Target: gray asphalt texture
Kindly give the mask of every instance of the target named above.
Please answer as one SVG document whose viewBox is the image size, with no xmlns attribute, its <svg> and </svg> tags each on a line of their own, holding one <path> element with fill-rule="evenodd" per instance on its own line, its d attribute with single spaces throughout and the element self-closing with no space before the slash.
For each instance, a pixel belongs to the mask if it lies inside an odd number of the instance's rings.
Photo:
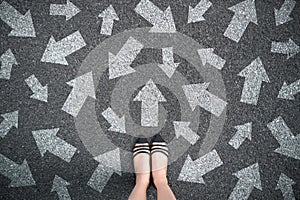
<svg viewBox="0 0 300 200">
<path fill-rule="evenodd" d="M 0 174 L 0 199 L 58 199 L 56 192 L 51 192 L 53 179 L 56 174 L 69 182 L 68 190 L 71 197 L 78 200 L 101 199 L 105 200 L 120 199 L 127 199 L 134 185 L 134 173 L 113 174 L 101 194 L 86 184 L 98 165 L 81 141 L 76 131 L 73 117 L 60 110 L 72 88 L 65 83 L 75 78 L 82 62 L 92 49 L 109 37 L 100 34 L 102 19 L 97 17 L 100 12 L 112 4 L 121 20 L 114 23 L 113 35 L 135 28 L 151 27 L 152 25 L 133 11 L 139 0 L 71 0 L 80 9 L 80 13 L 68 21 L 62 16 L 49 16 L 49 3 L 65 3 L 65 1 L 19 0 L 8 0 L 8 2 L 23 14 L 30 9 L 36 31 L 37 38 L 8 37 L 11 28 L 0 19 L 0 54 L 11 48 L 19 64 L 12 69 L 10 81 L 0 80 L 0 114 L 19 110 L 19 129 L 12 128 L 8 134 L 0 140 L 0 153 L 19 164 L 26 158 L 37 186 L 13 188 L 8 187 L 11 180 Z M 248 199 L 283 199 L 281 191 L 275 190 L 280 174 L 284 173 L 296 182 L 293 188 L 296 199 L 300 199 L 300 161 L 274 152 L 279 145 L 266 125 L 278 116 L 282 116 L 289 127 L 295 135 L 300 133 L 300 94 L 295 95 L 295 100 L 291 101 L 277 98 L 278 93 L 284 81 L 291 83 L 300 78 L 300 53 L 286 61 L 286 55 L 270 53 L 271 41 L 285 41 L 291 38 L 300 45 L 300 2 L 298 1 L 291 15 L 293 20 L 281 26 L 275 26 L 274 8 L 280 8 L 283 0 L 256 0 L 258 25 L 250 23 L 239 43 L 222 36 L 232 18 L 233 12 L 226 9 L 242 1 L 238 0 L 221 1 L 217 0 L 210 0 L 213 5 L 204 15 L 205 21 L 191 24 L 187 24 L 188 5 L 195 6 L 199 1 L 185 0 L 153 0 L 152 2 L 163 10 L 171 6 L 177 30 L 207 47 L 215 48 L 215 53 L 227 60 L 222 72 L 226 88 L 227 108 L 227 119 L 221 135 L 215 147 L 224 164 L 204 176 L 205 184 L 176 181 L 188 153 L 196 160 L 201 143 L 201 139 L 168 168 L 169 183 L 177 199 L 227 199 L 238 181 L 232 174 L 257 162 L 260 168 L 260 173 L 263 191 L 253 189 Z M 40 62 L 41 58 L 51 34 L 57 41 L 78 30 L 79 30 L 88 46 L 67 57 L 69 65 L 65 66 Z M 263 83 L 261 90 L 259 100 L 256 106 L 239 102 L 245 78 L 236 75 L 259 56 L 261 58 L 270 79 L 270 83 Z M 42 158 L 31 133 L 34 130 L 56 128 L 60 128 L 58 136 L 78 149 L 69 164 L 48 151 Z M 34 73 L 43 85 L 48 84 L 49 91 L 48 104 L 29 98 L 32 93 L 24 80 Z M 249 122 L 253 121 L 252 141 L 246 140 L 237 151 L 227 143 L 236 132 L 234 126 Z M 143 49 L 133 66 L 153 62 L 161 63 L 161 50 Z M 133 143 L 133 137 L 107 132 L 108 137 L 121 148 L 129 150 Z M 140 120 L 137 103 L 131 101 L 131 114 L 137 124 Z M 179 105 L 174 100 L 171 105 L 166 105 L 166 110 L 180 116 L 176 109 Z M 148 200 L 156 199 L 156 191 L 152 185 L 147 192 Z M 178 70 L 188 79 L 194 80 L 193 74 L 186 73 L 183 68 Z M 205 131 L 208 125 L 202 124 L 198 131 Z M 168 93 L 168 88 L 159 87 L 163 93 Z M 106 105 L 97 105 L 96 109 L 102 110 Z M 185 61 L 176 55 L 175 61 Z M 208 123 L 207 116 L 202 116 L 204 122 Z M 95 92 L 101 91 L 101 84 Z M 103 128 L 107 128 L 108 124 L 103 123 Z M 169 99 L 173 98 L 171 93 Z"/>
</svg>

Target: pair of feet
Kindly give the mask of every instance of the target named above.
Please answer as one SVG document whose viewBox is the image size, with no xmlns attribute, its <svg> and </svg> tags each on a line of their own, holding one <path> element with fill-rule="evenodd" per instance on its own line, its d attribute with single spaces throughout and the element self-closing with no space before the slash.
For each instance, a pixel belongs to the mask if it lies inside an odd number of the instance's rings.
<svg viewBox="0 0 300 200">
<path fill-rule="evenodd" d="M 152 171 L 152 175 L 154 186 L 158 187 L 163 184 L 163 185 L 168 184 L 167 177 L 168 154 L 168 150 L 166 142 L 162 139 L 160 135 L 155 135 L 150 145 L 146 138 L 138 138 L 133 149 L 133 162 L 135 170 L 136 176 L 136 184 L 142 185 L 147 188 L 150 183 L 150 174 Z"/>
</svg>

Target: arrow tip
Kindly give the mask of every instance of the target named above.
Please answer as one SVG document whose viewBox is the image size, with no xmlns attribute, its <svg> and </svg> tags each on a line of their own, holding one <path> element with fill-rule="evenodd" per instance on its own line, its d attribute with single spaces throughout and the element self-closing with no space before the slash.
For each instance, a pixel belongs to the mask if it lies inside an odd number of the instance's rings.
<svg viewBox="0 0 300 200">
<path fill-rule="evenodd" d="M 278 98 L 290 100 L 294 100 L 295 99 L 292 93 L 290 93 L 289 88 L 286 82 L 284 82 L 281 88 L 277 97 Z"/>
<path fill-rule="evenodd" d="M 49 148 L 45 142 L 46 141 L 55 136 L 59 130 L 59 128 L 56 128 L 52 129 L 46 129 L 34 131 L 32 131 L 32 134 L 36 142 L 36 143 L 41 155 L 44 156 L 48 149 Z"/>
<path fill-rule="evenodd" d="M 53 36 L 51 36 L 45 50 L 43 55 L 41 59 L 41 62 L 52 63 L 60 64 L 64 65 L 68 65 L 68 63 L 66 59 L 62 54 L 57 51 L 56 46 L 56 42 Z"/>
<path fill-rule="evenodd" d="M 112 169 L 117 173 L 120 175 L 121 175 L 121 165 L 120 156 L 120 152 L 119 148 L 117 148 L 113 150 L 97 156 L 93 158 L 97 161 L 103 165 Z"/>
<path fill-rule="evenodd" d="M 12 180 L 9 186 L 10 187 L 17 187 L 32 186 L 36 184 L 29 167 L 27 162 L 25 159 L 22 164 L 18 167 L 17 174 L 17 176 L 13 179 Z"/>
<path fill-rule="evenodd" d="M 51 191 L 52 192 L 62 191 L 61 190 L 62 187 L 65 187 L 71 184 L 67 182 L 67 181 L 60 177 L 56 175 L 55 176 L 53 182 L 52 188 Z"/>
<path fill-rule="evenodd" d="M 94 84 L 92 71 L 89 72 L 84 74 L 66 83 L 69 85 L 73 87 L 73 89 L 79 90 L 85 94 L 95 99 L 96 99 L 95 91 L 95 87 Z"/>
<path fill-rule="evenodd" d="M 198 166 L 193 163 L 195 162 L 191 159 L 190 155 L 188 155 L 182 168 L 178 178 L 177 180 L 179 181 L 183 181 L 195 183 L 205 184 L 205 182 L 202 176 L 195 176 L 194 174 L 199 171 Z"/>
<path fill-rule="evenodd" d="M 48 96 L 48 87 L 47 85 L 45 86 L 41 88 L 40 87 L 38 91 L 33 93 L 30 97 L 34 99 L 41 100 L 39 101 L 47 102 Z"/>
<path fill-rule="evenodd" d="M 24 37 L 36 37 L 35 29 L 34 26 L 31 15 L 30 11 L 31 10 L 27 11 L 25 15 L 21 17 L 22 19 L 23 20 L 18 19 L 20 20 L 16 27 L 14 27 L 12 31 L 9 34 L 9 36 Z"/>
<path fill-rule="evenodd" d="M 199 11 L 194 8 L 191 6 L 189 6 L 188 21 L 188 23 L 193 23 L 198 22 L 206 20 L 205 19 L 202 15 L 198 14 Z"/>
<path fill-rule="evenodd" d="M 17 128 L 18 128 L 18 114 L 19 112 L 17 111 L 15 111 L 13 112 L 0 115 L 4 118 L 4 120 L 8 121 L 11 125 Z"/>
<path fill-rule="evenodd" d="M 139 92 L 137 96 L 132 100 L 135 101 L 153 101 L 166 102 L 166 100 L 162 93 L 161 92 L 157 87 L 155 83 L 154 83 L 152 79 L 150 79 L 146 84 Z"/>
<path fill-rule="evenodd" d="M 242 77 L 249 77 L 258 78 L 263 81 L 267 82 L 271 82 L 270 81 L 265 69 L 264 68 L 263 64 L 260 58 L 261 57 L 257 57 L 254 61 L 250 62 L 252 63 L 250 64 L 239 73 L 238 75 Z"/>
<path fill-rule="evenodd" d="M 155 23 L 153 27 L 150 30 L 150 32 L 155 33 L 174 33 L 176 32 L 176 28 L 175 24 L 171 10 L 171 9 L 170 5 L 164 12 L 164 17 Z"/>
<path fill-rule="evenodd" d="M 212 54 L 214 50 L 213 48 L 204 48 L 202 49 L 198 49 L 198 53 L 201 59 L 203 65 L 206 65 L 207 61 L 208 55 Z"/>
<path fill-rule="evenodd" d="M 286 186 L 291 186 L 297 183 L 294 182 L 296 181 L 294 181 L 283 173 L 282 172 L 280 176 L 276 187 L 275 190 L 282 189 L 286 188 Z"/>
<path fill-rule="evenodd" d="M 81 10 L 69 0 L 67 0 L 66 9 L 66 18 L 67 22 L 69 20 L 80 12 L 81 12 Z"/>
<path fill-rule="evenodd" d="M 260 177 L 259 167 L 258 163 L 256 163 L 252 165 L 237 172 L 232 175 L 234 175 L 238 178 L 246 182 L 253 184 L 253 186 L 260 190 L 262 190 L 261 182 Z"/>
<path fill-rule="evenodd" d="M 252 122 L 247 123 L 242 125 L 235 126 L 235 130 L 236 128 L 241 134 L 242 137 L 247 138 L 250 140 L 251 140 L 252 124 Z"/>
<path fill-rule="evenodd" d="M 236 13 L 240 14 L 248 20 L 258 25 L 256 12 L 255 1 L 256 0 L 246 0 L 233 6 L 228 9 Z"/>
<path fill-rule="evenodd" d="M 109 7 L 108 7 L 99 14 L 98 17 L 112 19 L 110 20 L 115 20 L 119 21 L 119 20 L 118 16 L 115 10 L 111 4 Z"/>
</svg>

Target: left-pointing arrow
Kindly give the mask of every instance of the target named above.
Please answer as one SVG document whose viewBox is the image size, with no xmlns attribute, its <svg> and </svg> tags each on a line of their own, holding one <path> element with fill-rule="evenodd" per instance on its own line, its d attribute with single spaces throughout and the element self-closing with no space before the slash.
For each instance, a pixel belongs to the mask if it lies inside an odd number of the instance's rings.
<svg viewBox="0 0 300 200">
<path fill-rule="evenodd" d="M 70 185 L 67 181 L 56 175 L 55 174 L 55 178 L 54 178 L 52 187 L 51 192 L 57 192 L 58 196 L 60 200 L 71 200 L 71 198 L 68 191 L 67 186 Z"/>
<path fill-rule="evenodd" d="M 293 100 L 295 99 L 294 96 L 295 95 L 300 92 L 300 79 L 298 79 L 298 80 L 294 82 L 289 85 L 288 86 L 286 82 L 284 82 L 282 87 L 279 92 L 278 97 L 279 98 Z"/>
<path fill-rule="evenodd" d="M 11 49 L 8 49 L 5 53 L 1 55 L 0 60 L 1 63 L 0 78 L 3 79 L 9 80 L 11 76 L 11 73 L 12 67 L 15 63 L 16 66 L 18 64 L 13 53 L 12 53 Z"/>
<path fill-rule="evenodd" d="M 203 16 L 206 11 L 212 6 L 212 3 L 208 0 L 201 0 L 194 8 L 190 6 L 189 7 L 188 19 L 188 23 L 193 23 L 205 20 Z"/>
<path fill-rule="evenodd" d="M 9 131 L 12 127 L 14 127 L 18 128 L 18 111 L 15 111 L 13 112 L 0 115 L 5 119 L 1 122 L 0 127 L 0 137 L 5 137 L 5 136 Z"/>
<path fill-rule="evenodd" d="M 34 131 L 32 131 L 32 134 L 35 140 L 40 152 L 43 157 L 47 151 L 59 157 L 67 162 L 70 162 L 72 158 L 76 151 L 76 148 L 58 137 L 56 135 L 59 130 L 59 128 L 54 128 L 56 129 L 46 129 Z"/>
<path fill-rule="evenodd" d="M 119 118 L 117 114 L 109 107 L 104 111 L 102 113 L 103 117 L 111 124 L 111 126 L 108 130 L 122 133 L 126 133 L 125 122 L 125 116 Z"/>
<path fill-rule="evenodd" d="M 57 4 L 51 4 L 50 7 L 50 15 L 61 15 L 66 16 L 66 20 L 68 20 L 75 16 L 76 15 L 80 12 L 80 9 L 73 4 L 73 3 L 68 0 L 67 0 L 67 4 L 61 4 L 63 5 Z"/>
<path fill-rule="evenodd" d="M 36 37 L 36 35 L 31 15 L 30 11 L 27 11 L 25 15 L 23 15 L 19 12 L 13 7 L 5 1 L 3 1 L 0 6 L 0 16 L 1 20 L 2 20 L 12 28 L 12 30 L 9 34 L 9 36 L 24 37 Z"/>
<path fill-rule="evenodd" d="M 34 93 L 31 96 L 31 98 L 46 102 L 47 102 L 48 96 L 48 87 L 47 85 L 43 86 L 41 84 L 37 78 L 36 79 L 35 75 L 32 75 L 26 79 L 25 80 L 25 81 L 32 91 Z"/>
<path fill-rule="evenodd" d="M 35 181 L 32 176 L 31 172 L 26 160 L 25 159 L 21 165 L 19 165 L 6 157 L 4 155 L 0 154 L 0 173 L 5 176 L 9 178 L 11 180 L 10 187 L 18 187 L 31 186 L 35 185 Z"/>
</svg>

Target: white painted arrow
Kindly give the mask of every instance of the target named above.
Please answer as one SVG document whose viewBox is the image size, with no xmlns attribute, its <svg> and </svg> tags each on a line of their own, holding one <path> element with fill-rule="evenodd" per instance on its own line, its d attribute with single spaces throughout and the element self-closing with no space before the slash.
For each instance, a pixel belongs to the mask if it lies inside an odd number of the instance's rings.
<svg viewBox="0 0 300 200">
<path fill-rule="evenodd" d="M 236 149 L 238 149 L 243 142 L 248 138 L 250 140 L 251 140 L 252 124 L 252 122 L 250 122 L 245 124 L 236 126 L 235 127 L 237 130 L 236 134 L 233 136 L 229 142 L 230 145 Z"/>
<path fill-rule="evenodd" d="M 282 24 L 286 23 L 294 19 L 289 16 L 293 10 L 295 6 L 296 2 L 297 1 L 291 0 L 285 0 L 283 4 L 279 10 L 275 8 L 274 10 L 275 16 L 276 27 Z"/>
<path fill-rule="evenodd" d="M 30 97 L 34 99 L 36 99 L 42 101 L 47 102 L 48 96 L 48 87 L 47 85 L 43 86 L 41 84 L 37 78 L 36 79 L 35 75 L 32 75 L 26 79 L 25 80 L 25 81 L 32 91 L 33 93 Z"/>
<path fill-rule="evenodd" d="M 5 137 L 11 128 L 14 127 L 18 128 L 18 111 L 15 111 L 13 112 L 0 115 L 5 119 L 1 122 L 0 127 L 0 137 Z"/>
<path fill-rule="evenodd" d="M 239 180 L 233 190 L 228 199 L 231 200 L 244 200 L 248 199 L 254 187 L 260 190 L 262 190 L 261 182 L 260 178 L 259 167 L 258 163 L 256 163 L 233 174 L 235 176 L 239 179 Z"/>
<path fill-rule="evenodd" d="M 153 25 L 154 25 L 150 30 L 150 32 L 159 33 L 175 33 L 176 29 L 173 17 L 170 6 L 164 11 L 161 10 L 150 1 L 148 0 L 141 0 L 135 9 L 136 12 L 148 21 Z"/>
<path fill-rule="evenodd" d="M 92 175 L 90 179 L 87 184 L 92 188 L 101 193 L 107 183 L 114 172 L 115 172 L 121 176 L 122 175 L 121 171 L 120 152 L 119 148 L 116 149 L 108 152 L 93 158 L 100 163 Z"/>
<path fill-rule="evenodd" d="M 67 21 L 73 17 L 78 14 L 81 10 L 77 7 L 71 2 L 68 0 L 66 4 L 50 4 L 50 15 L 58 15 L 65 16 Z"/>
<path fill-rule="evenodd" d="M 41 62 L 53 63 L 58 64 L 64 65 L 68 65 L 68 63 L 65 57 L 77 51 L 85 46 L 86 46 L 86 44 L 82 36 L 78 30 L 60 41 L 56 42 L 53 36 L 51 36 L 48 43 L 44 53 L 42 57 Z"/>
<path fill-rule="evenodd" d="M 156 127 L 159 125 L 158 124 L 159 102 L 166 102 L 166 100 L 163 95 L 152 80 L 151 78 L 133 100 L 134 101 L 140 101 L 142 102 L 141 111 L 141 125 L 145 127 Z"/>
<path fill-rule="evenodd" d="M 294 181 L 283 173 L 281 173 L 281 174 L 278 181 L 277 185 L 275 189 L 277 190 L 280 189 L 283 195 L 284 199 L 285 200 L 295 200 L 295 196 L 293 190 L 292 185 L 297 184 Z"/>
<path fill-rule="evenodd" d="M 35 140 L 41 155 L 44 156 L 47 151 L 59 157 L 67 162 L 70 162 L 72 158 L 76 151 L 76 148 L 58 137 L 56 135 L 59 130 L 59 128 L 54 128 L 56 129 L 46 129 L 34 131 L 32 131 L 32 134 Z"/>
<path fill-rule="evenodd" d="M 198 105 L 208 111 L 217 116 L 220 116 L 228 103 L 221 99 L 207 91 L 207 89 L 209 85 L 209 83 L 200 83 L 198 84 L 193 84 L 182 86 L 183 89 L 192 110 L 195 110 L 196 106 L 198 106 Z"/>
<path fill-rule="evenodd" d="M 300 160 L 300 135 L 294 136 L 292 132 L 285 122 L 281 116 L 279 116 L 279 117 L 275 119 L 267 125 L 272 134 L 280 145 L 280 147 L 275 150 L 275 152 L 292 158 Z"/>
<path fill-rule="evenodd" d="M 12 68 L 13 65 L 17 65 L 18 64 L 13 53 L 12 53 L 11 49 L 8 49 L 5 53 L 1 55 L 0 60 L 1 63 L 0 78 L 3 79 L 9 80 L 11 76 L 11 72 Z"/>
<path fill-rule="evenodd" d="M 197 183 L 201 183 L 205 184 L 204 180 L 202 176 L 213 170 L 218 167 L 219 167 L 224 164 L 223 163 L 218 154 L 216 150 L 214 150 L 210 152 L 199 158 L 194 161 L 192 161 L 191 157 L 188 155 L 177 180 L 180 181 L 190 182 Z"/>
<path fill-rule="evenodd" d="M 203 16 L 206 11 L 212 6 L 212 3 L 208 0 L 201 0 L 194 8 L 190 6 L 189 7 L 188 19 L 188 23 L 193 23 L 203 21 L 206 19 Z"/>
<path fill-rule="evenodd" d="M 220 70 L 224 67 L 226 61 L 219 56 L 213 53 L 214 49 L 212 48 L 208 48 L 204 49 L 200 49 L 199 48 L 198 53 L 201 59 L 203 65 L 207 65 L 205 64 L 208 63 L 212 65 L 214 67 Z"/>
<path fill-rule="evenodd" d="M 185 138 L 189 143 L 193 145 L 198 141 L 200 137 L 192 130 L 189 128 L 190 122 L 176 121 L 173 122 L 173 123 L 175 131 L 176 138 L 179 138 L 181 136 Z"/>
<path fill-rule="evenodd" d="M 158 65 L 165 73 L 170 79 L 172 75 L 173 75 L 177 68 L 180 63 L 176 63 L 174 62 L 173 51 L 173 47 L 168 47 L 166 48 L 162 48 L 162 52 L 163 64 L 158 64 Z"/>
<path fill-rule="evenodd" d="M 12 187 L 20 187 L 31 186 L 35 185 L 35 181 L 32 176 L 31 172 L 26 160 L 25 159 L 21 165 L 19 165 L 6 157 L 4 155 L 0 154 L 0 173 L 5 176 L 9 178 L 11 181 L 9 186 Z"/>
<path fill-rule="evenodd" d="M 300 92 L 300 79 L 294 82 L 289 85 L 288 86 L 286 82 L 284 82 L 282 87 L 279 92 L 278 97 L 279 98 L 291 100 L 294 100 L 295 99 L 294 96 L 295 95 Z"/>
<path fill-rule="evenodd" d="M 284 54 L 287 55 L 287 59 L 288 59 L 294 56 L 298 53 L 300 52 L 300 47 L 291 39 L 290 39 L 286 42 L 278 42 L 272 41 L 271 48 L 271 52 L 274 53 Z"/>
<path fill-rule="evenodd" d="M 92 97 L 92 98 L 96 99 L 92 72 L 89 72 L 72 80 L 66 83 L 69 85 L 73 87 L 73 88 L 62 108 L 62 110 L 68 113 L 74 117 L 76 117 L 84 104 L 88 96 Z"/>
<path fill-rule="evenodd" d="M 106 35 L 111 35 L 112 33 L 113 26 L 114 20 L 120 21 L 115 10 L 111 4 L 109 7 L 105 9 L 102 13 L 100 13 L 98 17 L 104 18 L 103 19 L 102 25 L 101 28 L 101 32 L 99 33 Z"/>
<path fill-rule="evenodd" d="M 31 15 L 30 10 L 25 13 L 27 14 L 23 15 L 19 12 L 13 7 L 5 1 L 3 1 L 0 6 L 0 16 L 1 20 L 2 20 L 12 28 L 12 30 L 9 34 L 9 36 L 24 37 L 36 37 L 36 35 Z"/>
<path fill-rule="evenodd" d="M 135 70 L 134 69 L 130 67 L 131 63 L 135 60 L 136 57 L 143 48 L 143 44 L 136 40 L 132 37 L 129 37 L 129 38 L 126 42 L 122 47 L 116 56 L 109 52 L 109 79 L 113 79 L 122 76 L 130 74 L 135 72 Z"/>
<path fill-rule="evenodd" d="M 111 126 L 108 130 L 122 133 L 126 133 L 125 118 L 125 116 L 124 116 L 120 118 L 119 117 L 112 109 L 112 108 L 108 107 L 105 111 L 102 112 L 103 117 L 111 124 Z"/>
<path fill-rule="evenodd" d="M 235 13 L 229 25 L 224 33 L 224 36 L 227 37 L 236 42 L 239 42 L 245 31 L 250 22 L 254 22 L 257 26 L 257 18 L 255 4 L 255 0 L 246 0 L 233 6 L 228 9 L 232 11 Z"/>
<path fill-rule="evenodd" d="M 257 104 L 259 97 L 260 91 L 262 84 L 263 80 L 265 82 L 270 82 L 269 78 L 265 70 L 262 62 L 260 58 L 258 56 L 252 63 L 242 70 L 238 75 L 242 77 L 245 77 L 245 81 L 242 92 L 242 96 L 240 101 L 249 104 L 257 105 Z"/>
<path fill-rule="evenodd" d="M 55 174 L 55 178 L 54 178 L 52 187 L 51 192 L 57 192 L 59 199 L 60 200 L 71 200 L 71 198 L 68 191 L 67 186 L 70 185 L 67 181 L 56 175 Z"/>
</svg>

